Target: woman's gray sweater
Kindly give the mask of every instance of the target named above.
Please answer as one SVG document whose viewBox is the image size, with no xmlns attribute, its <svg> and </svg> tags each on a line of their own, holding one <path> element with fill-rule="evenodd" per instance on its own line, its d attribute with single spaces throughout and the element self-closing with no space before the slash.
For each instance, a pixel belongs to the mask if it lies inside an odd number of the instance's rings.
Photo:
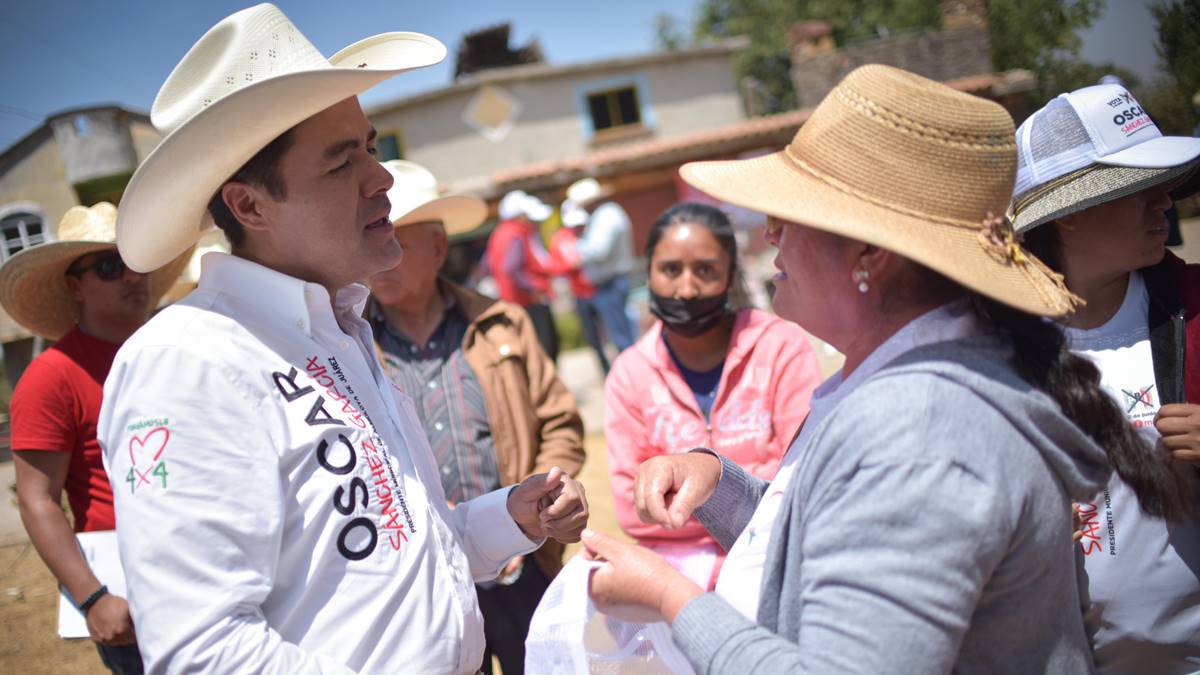
<svg viewBox="0 0 1200 675">
<path fill-rule="evenodd" d="M 907 352 L 864 382 L 823 419 L 803 452 L 774 526 L 765 563 L 757 624 L 748 620 L 718 595 L 710 593 L 691 601 L 674 620 L 673 636 L 699 673 L 1091 673 L 1092 655 L 1083 627 L 1072 539 L 1071 500 L 1091 497 L 1105 484 L 1110 470 L 1103 450 L 1061 414 L 1055 402 L 1020 379 L 1007 361 L 1008 351 L 986 336 L 936 344 Z M 696 515 L 727 550 L 752 516 L 768 484 L 722 458 L 724 469 L 715 493 Z"/>
</svg>

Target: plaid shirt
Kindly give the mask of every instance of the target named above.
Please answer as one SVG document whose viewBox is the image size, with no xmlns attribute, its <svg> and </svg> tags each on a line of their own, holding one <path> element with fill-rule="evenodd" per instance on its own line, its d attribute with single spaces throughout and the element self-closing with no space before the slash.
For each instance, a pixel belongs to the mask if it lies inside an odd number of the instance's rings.
<svg viewBox="0 0 1200 675">
<path fill-rule="evenodd" d="M 451 295 L 443 294 L 447 304 L 442 321 L 424 345 L 415 344 L 396 328 L 388 324 L 378 303 L 372 298 L 368 305 L 367 315 L 375 337 L 381 348 L 384 370 L 395 385 L 413 399 L 438 464 L 446 498 L 455 503 L 471 499 L 502 487 L 483 393 L 479 379 L 466 360 L 461 346 L 469 324 Z"/>
</svg>

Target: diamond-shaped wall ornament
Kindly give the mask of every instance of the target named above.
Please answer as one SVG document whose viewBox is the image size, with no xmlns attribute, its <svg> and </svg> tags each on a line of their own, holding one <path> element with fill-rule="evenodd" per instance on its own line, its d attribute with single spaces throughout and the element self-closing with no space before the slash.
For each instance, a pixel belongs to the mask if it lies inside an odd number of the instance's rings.
<svg viewBox="0 0 1200 675">
<path fill-rule="evenodd" d="M 519 115 L 521 108 L 520 102 L 513 96 L 504 90 L 494 86 L 488 85 L 480 88 L 468 103 L 463 113 L 463 121 L 490 141 L 497 142 L 506 137 Z"/>
</svg>

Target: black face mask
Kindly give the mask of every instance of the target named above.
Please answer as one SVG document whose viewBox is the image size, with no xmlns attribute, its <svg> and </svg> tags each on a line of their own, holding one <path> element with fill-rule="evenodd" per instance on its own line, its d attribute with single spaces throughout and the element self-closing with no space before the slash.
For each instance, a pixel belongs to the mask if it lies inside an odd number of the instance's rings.
<svg viewBox="0 0 1200 675">
<path fill-rule="evenodd" d="M 649 308 L 652 314 L 663 321 L 666 326 L 674 332 L 685 337 L 694 337 L 705 333 L 718 323 L 728 312 L 728 288 L 719 295 L 686 299 L 680 299 L 661 296 L 651 292 L 650 297 Z"/>
</svg>

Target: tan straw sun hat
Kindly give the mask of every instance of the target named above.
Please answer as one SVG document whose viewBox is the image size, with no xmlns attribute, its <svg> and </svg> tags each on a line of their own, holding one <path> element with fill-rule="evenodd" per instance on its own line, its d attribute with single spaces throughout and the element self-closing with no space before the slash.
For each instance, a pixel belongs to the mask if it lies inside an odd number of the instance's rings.
<svg viewBox="0 0 1200 675">
<path fill-rule="evenodd" d="M 118 245 L 125 261 L 135 270 L 150 271 L 168 262 L 193 245 L 212 222 L 205 208 L 216 190 L 241 166 L 276 137 L 306 119 L 398 73 L 440 62 L 447 52 L 443 44 L 427 35 L 401 32 L 385 33 L 361 40 L 326 59 L 274 5 L 261 4 L 230 15 L 207 32 L 180 61 L 157 94 L 151 113 L 152 123 L 166 136 L 135 172 L 123 195 L 118 223 Z"/>
<path fill-rule="evenodd" d="M 391 203 L 390 220 L 394 225 L 399 226 L 429 221 L 440 221 L 444 225 L 447 235 L 452 236 L 468 232 L 479 226 L 487 217 L 486 203 L 477 197 L 454 194 L 440 195 L 436 178 L 429 170 L 414 162 L 402 160 L 390 160 L 382 163 L 394 179 L 394 184 L 387 194 Z"/>
<path fill-rule="evenodd" d="M 116 208 L 108 202 L 101 202 L 92 207 L 75 206 L 69 209 L 61 220 L 57 232 L 58 240 L 22 250 L 0 266 L 0 303 L 12 318 L 32 332 L 48 339 L 57 340 L 71 330 L 78 318 L 79 308 L 67 284 L 65 271 L 80 257 L 97 251 L 116 250 Z M 191 253 L 190 249 L 151 274 L 149 281 L 150 306 L 154 307 L 170 288 L 187 264 Z"/>
<path fill-rule="evenodd" d="M 1077 301 L 1053 272 L 1017 244 L 1010 225 L 1002 218 L 1014 185 L 1016 154 L 1012 119 L 1000 105 L 889 66 L 867 65 L 854 70 L 821 102 L 784 151 L 745 160 L 697 162 L 684 165 L 679 172 L 688 183 L 721 200 L 891 250 L 928 267 L 977 292 L 1035 315 L 1060 316 L 1070 312 Z"/>
</svg>

